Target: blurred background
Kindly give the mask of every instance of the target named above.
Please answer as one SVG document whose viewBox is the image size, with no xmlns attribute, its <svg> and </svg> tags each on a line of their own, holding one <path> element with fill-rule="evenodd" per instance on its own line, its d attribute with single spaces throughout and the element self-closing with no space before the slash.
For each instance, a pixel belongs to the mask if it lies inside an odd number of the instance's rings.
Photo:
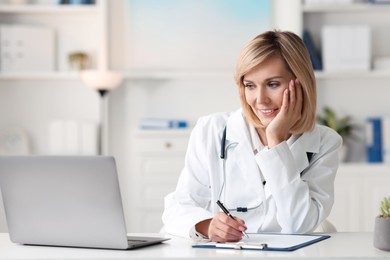
<svg viewBox="0 0 390 260">
<path fill-rule="evenodd" d="M 157 232 L 161 227 L 161 216 L 164 195 L 173 190 L 184 163 L 184 156 L 190 132 L 198 117 L 211 113 L 236 110 L 239 106 L 238 92 L 233 79 L 236 60 L 243 46 L 256 35 L 270 29 L 290 30 L 303 37 L 310 52 L 317 79 L 319 122 L 332 127 L 343 135 L 345 147 L 340 155 L 341 164 L 336 183 L 336 203 L 330 219 L 340 231 L 372 231 L 374 217 L 377 213 L 380 200 L 388 191 L 386 184 L 390 182 L 389 170 L 390 130 L 389 126 L 390 94 L 390 5 L 386 5 L 387 0 L 367 1 L 343 0 L 110 0 L 59 1 L 51 0 L 0 0 L 0 154 L 26 154 L 30 155 L 63 154 L 89 155 L 94 154 L 114 155 L 116 159 L 129 232 Z M 0 221 L 0 231 L 6 231 L 5 221 Z M 374 184 L 377 191 L 371 191 Z"/>
</svg>

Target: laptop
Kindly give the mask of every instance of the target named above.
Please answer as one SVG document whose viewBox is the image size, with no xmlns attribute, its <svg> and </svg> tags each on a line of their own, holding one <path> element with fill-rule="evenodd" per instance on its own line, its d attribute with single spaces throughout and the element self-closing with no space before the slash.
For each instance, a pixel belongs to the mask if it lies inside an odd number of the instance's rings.
<svg viewBox="0 0 390 260">
<path fill-rule="evenodd" d="M 12 242 L 20 244 L 94 248 L 115 249 L 131 249 L 160 243 L 169 239 L 162 237 L 127 237 L 127 231 L 124 216 L 115 161 L 113 157 L 107 156 L 0 156 L 0 185 L 10 238 Z"/>
</svg>

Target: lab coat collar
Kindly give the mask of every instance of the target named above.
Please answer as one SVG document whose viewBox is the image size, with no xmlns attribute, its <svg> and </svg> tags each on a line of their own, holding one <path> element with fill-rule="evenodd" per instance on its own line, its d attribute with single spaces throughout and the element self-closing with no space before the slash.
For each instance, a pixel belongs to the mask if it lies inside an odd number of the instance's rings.
<svg viewBox="0 0 390 260">
<path fill-rule="evenodd" d="M 226 126 L 227 126 L 227 133 L 226 137 L 227 141 L 232 142 L 239 142 L 243 140 L 243 138 L 249 138 L 249 132 L 246 127 L 246 123 L 243 114 L 242 109 L 238 109 L 237 111 L 233 112 L 231 116 L 228 118 Z M 320 133 L 318 127 L 314 127 L 313 131 L 303 133 L 291 146 L 291 149 L 295 149 L 302 147 L 306 152 L 317 153 L 319 152 L 320 138 Z"/>
<path fill-rule="evenodd" d="M 226 125 L 227 127 L 226 144 L 237 143 L 237 147 L 241 151 L 236 155 L 240 155 L 241 159 L 246 160 L 247 156 L 253 155 L 253 151 L 249 142 L 250 139 L 249 134 L 243 114 L 242 109 L 237 109 L 229 118 Z M 320 146 L 320 132 L 318 127 L 315 127 L 312 131 L 303 133 L 290 147 L 293 156 L 296 162 L 299 172 L 301 172 L 308 167 L 309 163 L 307 153 L 311 153 L 315 154 L 319 152 Z M 237 161 L 240 159 L 236 157 Z"/>
<path fill-rule="evenodd" d="M 226 145 L 227 149 L 226 153 L 227 159 L 234 158 L 234 159 L 231 163 L 240 168 L 242 174 L 246 176 L 247 180 L 251 183 L 261 183 L 260 175 L 252 174 L 251 173 L 259 171 L 258 166 L 254 158 L 254 152 L 252 146 L 250 142 L 250 138 L 249 129 L 247 128 L 245 120 L 242 114 L 242 110 L 240 109 L 232 113 L 227 122 Z"/>
<path fill-rule="evenodd" d="M 291 146 L 290 149 L 294 158 L 299 172 L 301 172 L 309 166 L 310 162 L 309 162 L 307 153 L 312 153 L 314 154 L 319 153 L 320 147 L 320 131 L 318 127 L 315 127 L 312 131 L 303 133 Z"/>
<path fill-rule="evenodd" d="M 291 149 L 295 149 L 297 148 L 293 148 L 297 145 L 301 145 L 301 147 L 303 147 L 306 152 L 317 153 L 319 152 L 320 146 L 320 132 L 318 127 L 314 127 L 313 131 L 303 133 L 291 146 Z"/>
<path fill-rule="evenodd" d="M 228 118 L 227 123 L 226 125 L 227 129 L 226 137 L 227 143 L 240 143 L 241 141 L 246 139 L 249 140 L 249 133 L 246 127 L 246 123 L 242 113 L 242 109 L 238 109 L 237 111 L 233 112 L 231 116 Z"/>
</svg>

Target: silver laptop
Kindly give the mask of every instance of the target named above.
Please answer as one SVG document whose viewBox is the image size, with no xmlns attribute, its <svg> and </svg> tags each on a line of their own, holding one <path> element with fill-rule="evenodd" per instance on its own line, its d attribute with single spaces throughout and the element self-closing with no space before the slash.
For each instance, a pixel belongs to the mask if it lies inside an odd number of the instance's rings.
<svg viewBox="0 0 390 260">
<path fill-rule="evenodd" d="M 118 249 L 131 249 L 159 243 L 169 239 L 161 237 L 127 237 L 126 229 L 115 161 L 113 157 L 105 156 L 0 156 L 0 184 L 11 242 L 22 244 L 60 246 L 97 248 Z"/>
</svg>

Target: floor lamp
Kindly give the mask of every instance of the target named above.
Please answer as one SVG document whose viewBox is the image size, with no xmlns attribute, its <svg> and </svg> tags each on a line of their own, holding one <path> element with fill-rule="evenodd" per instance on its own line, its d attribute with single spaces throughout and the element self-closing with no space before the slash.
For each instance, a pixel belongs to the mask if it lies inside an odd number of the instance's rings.
<svg viewBox="0 0 390 260">
<path fill-rule="evenodd" d="M 107 110 L 106 97 L 109 91 L 114 89 L 118 87 L 121 83 L 123 79 L 123 75 L 118 72 L 106 70 L 83 70 L 80 74 L 81 79 L 84 83 L 84 84 L 98 92 L 100 96 L 100 121 L 98 147 L 98 154 L 102 155 L 106 153 L 105 149 L 107 148 L 106 141 L 107 135 L 106 137 L 107 124 L 106 126 Z"/>
</svg>

